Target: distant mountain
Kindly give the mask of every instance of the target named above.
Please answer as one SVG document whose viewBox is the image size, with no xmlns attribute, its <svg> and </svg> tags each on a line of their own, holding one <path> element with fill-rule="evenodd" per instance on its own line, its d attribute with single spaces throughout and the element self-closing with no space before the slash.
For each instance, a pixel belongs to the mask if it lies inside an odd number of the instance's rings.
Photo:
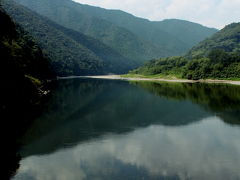
<svg viewBox="0 0 240 180">
<path fill-rule="evenodd" d="M 211 37 L 201 42 L 196 46 L 191 49 L 187 55 L 188 56 L 192 58 L 198 57 L 207 56 L 210 52 L 211 51 L 215 49 L 219 49 L 223 50 L 227 52 L 233 52 L 240 53 L 240 23 L 232 23 L 224 28 L 220 31 L 215 34 Z"/>
<path fill-rule="evenodd" d="M 150 43 L 145 41 L 126 29 L 117 26 L 112 23 L 83 12 L 78 10 L 78 3 L 68 0 L 45 0 L 33 1 L 16 1 L 42 15 L 65 27 L 82 33 L 86 35 L 99 40 L 108 46 L 112 48 L 117 52 L 127 58 L 137 62 L 142 62 L 145 60 L 151 59 L 153 57 L 166 56 L 170 54 L 168 51 L 163 48 L 160 48 Z"/>
<path fill-rule="evenodd" d="M 187 21 L 175 19 L 169 19 L 161 21 L 150 21 L 146 19 L 136 17 L 130 14 L 123 11 L 117 10 L 107 10 L 102 8 L 86 5 L 78 4 L 78 9 L 82 12 L 108 21 L 119 26 L 127 29 L 142 38 L 150 42 L 155 44 L 166 48 L 171 51 L 172 55 L 180 54 L 185 52 L 199 42 L 217 32 L 217 29 L 212 28 L 208 28 L 196 23 L 194 23 Z"/>
<path fill-rule="evenodd" d="M 201 79 L 227 79 L 240 80 L 240 23 L 234 23 L 227 26 L 223 29 L 215 34 L 211 37 L 201 42 L 196 46 L 191 49 L 185 56 L 163 58 L 150 61 L 143 66 L 130 72 L 132 74 L 137 74 L 158 77 L 156 76 L 165 77 L 174 77 L 192 79 L 196 80 Z"/>
<path fill-rule="evenodd" d="M 152 22 L 145 19 L 139 18 L 119 10 L 108 10 L 101 8 L 76 3 L 70 0 L 15 0 L 40 14 L 45 16 L 63 26 L 85 34 L 99 40 L 115 50 L 122 55 L 128 58 L 141 62 L 149 59 L 174 55 L 179 55 L 184 53 L 195 44 L 218 31 L 215 29 L 208 28 L 197 24 L 179 20 L 167 20 L 159 22 Z"/>
<path fill-rule="evenodd" d="M 217 29 L 212 28 L 208 28 L 199 24 L 183 20 L 173 19 L 169 19 L 165 20 L 157 22 L 152 22 L 159 28 L 168 33 L 173 35 L 173 36 L 178 38 L 178 39 L 186 44 L 188 49 L 192 48 L 193 46 L 197 44 L 201 41 L 207 39 L 205 38 L 210 37 L 218 31 Z"/>
<path fill-rule="evenodd" d="M 12 1 L 4 1 L 3 6 L 13 19 L 18 23 L 26 30 L 36 39 L 43 50 L 44 55 L 48 57 L 53 68 L 57 75 L 61 76 L 72 75 L 100 74 L 109 73 L 123 73 L 134 67 L 136 67 L 137 63 L 132 61 L 128 58 L 124 57 L 111 48 L 102 43 L 98 40 L 94 39 L 76 31 L 66 28 L 53 22 L 46 18 L 41 16 L 22 6 Z"/>
</svg>

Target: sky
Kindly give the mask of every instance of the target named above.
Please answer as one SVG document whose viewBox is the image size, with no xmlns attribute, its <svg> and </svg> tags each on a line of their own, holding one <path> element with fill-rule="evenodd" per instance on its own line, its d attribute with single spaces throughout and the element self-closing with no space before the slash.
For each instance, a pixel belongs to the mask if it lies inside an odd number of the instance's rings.
<svg viewBox="0 0 240 180">
<path fill-rule="evenodd" d="M 240 0 L 73 0 L 83 4 L 87 4 L 104 8 L 109 9 L 119 9 L 127 12 L 139 17 L 145 18 L 150 20 L 159 21 L 172 18 L 177 19 L 181 19 L 199 23 L 206 26 L 210 27 L 214 27 L 220 29 L 224 27 L 224 26 L 233 22 L 240 22 Z"/>
</svg>

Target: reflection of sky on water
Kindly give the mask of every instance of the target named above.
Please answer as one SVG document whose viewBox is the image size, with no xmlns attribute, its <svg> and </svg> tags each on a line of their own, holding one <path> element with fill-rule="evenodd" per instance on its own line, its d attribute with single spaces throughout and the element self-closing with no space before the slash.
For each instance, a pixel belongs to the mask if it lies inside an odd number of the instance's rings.
<svg viewBox="0 0 240 180">
<path fill-rule="evenodd" d="M 225 124 L 217 117 L 211 117 L 197 123 L 186 126 L 174 127 L 169 127 L 154 125 L 146 128 L 138 129 L 128 134 L 118 135 L 109 134 L 97 139 L 82 143 L 72 148 L 59 151 L 49 155 L 27 157 L 21 161 L 21 166 L 15 179 L 25 179 L 50 180 L 54 179 L 61 180 L 90 179 L 162 179 L 159 177 L 166 177 L 174 179 L 240 179 L 240 145 L 239 141 L 240 133 L 240 128 L 231 126 Z"/>
</svg>

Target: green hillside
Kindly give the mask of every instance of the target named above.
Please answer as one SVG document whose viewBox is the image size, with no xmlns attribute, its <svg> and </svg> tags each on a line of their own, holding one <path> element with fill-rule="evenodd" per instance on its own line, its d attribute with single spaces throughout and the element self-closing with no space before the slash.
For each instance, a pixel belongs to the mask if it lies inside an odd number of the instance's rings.
<svg viewBox="0 0 240 180">
<path fill-rule="evenodd" d="M 130 74 L 136 74 L 148 76 L 163 77 L 174 77 L 192 79 L 196 80 L 199 79 L 205 79 L 209 78 L 216 79 L 240 79 L 240 23 L 234 23 L 227 26 L 223 29 L 211 37 L 201 42 L 196 46 L 189 51 L 186 56 L 163 58 L 155 60 L 150 61 L 143 66 L 130 72 Z"/>
<path fill-rule="evenodd" d="M 45 56 L 49 57 L 51 64 L 57 75 L 61 76 L 70 75 L 102 74 L 107 73 L 126 73 L 130 69 L 137 66 L 138 63 L 123 56 L 111 48 L 104 44 L 98 40 L 94 39 L 76 31 L 66 28 L 53 22 L 48 19 L 41 16 L 22 6 L 11 1 L 4 1 L 3 6 L 13 19 L 17 22 L 26 30 L 36 39 L 43 50 Z"/>
<path fill-rule="evenodd" d="M 126 57 L 134 61 L 142 62 L 150 58 L 157 57 L 161 57 L 170 55 L 170 52 L 169 52 L 163 48 L 160 48 L 153 44 L 144 40 L 128 30 L 120 27 L 110 22 L 83 12 L 79 9 L 78 3 L 68 0 L 39 0 L 35 1 L 29 0 L 24 1 L 18 0 L 16 2 L 20 3 L 25 6 L 38 13 L 65 27 L 82 33 L 86 35 L 99 40 L 108 46 L 112 48 L 117 52 Z"/>
<path fill-rule="evenodd" d="M 19 94 L 23 93 L 24 94 L 29 95 L 25 91 L 21 92 L 21 87 L 27 86 L 34 91 L 35 95 L 37 95 L 37 90 L 40 86 L 42 81 L 54 77 L 47 59 L 43 55 L 42 51 L 33 38 L 19 26 L 14 24 L 10 18 L 0 6 L 0 23 L 5 25 L 0 28 L 0 55 L 1 59 L 0 64 L 0 72 L 1 84 L 4 86 L 1 86 L 1 90 L 7 89 L 15 91 L 16 89 L 9 87 L 18 87 Z"/>
<path fill-rule="evenodd" d="M 32 37 L 20 27 L 12 21 L 2 8 L 0 3 L 0 21 L 1 25 L 0 32 L 0 80 L 1 84 L 0 93 L 0 121 L 1 125 L 0 130 L 3 138 L 1 143 L 4 148 L 3 149 L 4 158 L 2 162 L 5 166 L 1 168 L 1 179 L 9 179 L 16 171 L 16 169 L 20 167 L 18 163 L 20 159 L 16 152 L 18 145 L 16 141 L 19 136 L 27 127 L 36 113 L 40 109 L 40 105 L 44 98 L 43 98 L 46 93 L 46 80 L 54 78 L 54 76 L 48 63 L 48 59 L 44 57 L 40 48 Z"/>
<path fill-rule="evenodd" d="M 216 49 L 221 49 L 227 52 L 233 52 L 240 53 L 240 23 L 233 23 L 227 26 L 223 29 L 215 34 L 211 37 L 199 43 L 197 46 L 193 47 L 187 55 L 188 56 L 193 58 L 207 56 L 211 50 Z"/>
<path fill-rule="evenodd" d="M 208 28 L 199 24 L 183 20 L 175 19 L 168 19 L 166 20 L 161 21 L 157 22 L 153 22 L 157 27 L 166 32 L 167 32 L 175 37 L 179 38 L 178 39 L 186 44 L 186 48 L 189 49 L 196 45 L 197 44 L 201 41 L 206 39 L 208 37 L 212 37 L 210 36 L 217 32 L 217 30 L 213 28 Z"/>
<path fill-rule="evenodd" d="M 117 10 L 107 10 L 102 8 L 86 5 L 78 4 L 78 10 L 85 13 L 108 21 L 126 29 L 127 29 L 142 38 L 158 46 L 167 48 L 171 53 L 171 55 L 177 55 L 184 53 L 195 45 L 199 42 L 210 36 L 218 31 L 213 28 L 208 28 L 196 23 L 194 23 L 187 21 L 175 19 L 171 19 L 160 21 L 150 21 L 146 19 L 136 17 L 130 14 L 123 11 Z"/>
<path fill-rule="evenodd" d="M 68 37 L 62 32 L 58 30 L 52 26 L 43 18 L 23 7 L 10 1 L 3 1 L 3 7 L 17 23 L 18 23 L 36 39 L 43 50 L 45 56 L 49 57 L 51 64 L 58 75 L 82 74 L 91 73 L 89 72 L 95 73 L 102 69 L 103 63 L 96 55 L 84 47 L 80 44 Z"/>
<path fill-rule="evenodd" d="M 0 114 L 2 115 L 9 110 L 17 108 L 20 112 L 25 106 L 31 105 L 37 102 L 41 95 L 44 94 L 44 88 L 43 84 L 47 79 L 51 79 L 55 76 L 52 70 L 47 58 L 45 58 L 40 47 L 36 43 L 34 39 L 25 31 L 22 28 L 15 24 L 0 6 L 0 22 L 5 26 L 1 26 L 0 31 L 0 82 L 1 80 L 0 97 L 1 100 L 0 105 Z"/>
<path fill-rule="evenodd" d="M 104 64 L 102 68 L 104 73 L 123 73 L 128 71 L 128 70 L 133 68 L 140 64 L 140 63 L 127 58 L 123 56 L 114 50 L 98 40 L 95 39 L 78 32 L 64 27 L 53 22 L 48 21 L 48 23 L 65 34 L 66 35 L 71 38 L 78 43 L 82 45 L 86 48 L 90 50 L 102 60 Z"/>
<path fill-rule="evenodd" d="M 65 27 L 78 31 L 97 39 L 114 49 L 119 53 L 128 58 L 141 62 L 149 59 L 183 54 L 195 44 L 216 32 L 218 30 L 204 27 L 197 24 L 178 21 L 166 21 L 172 25 L 170 25 L 165 27 L 166 22 L 152 22 L 142 18 L 138 18 L 122 11 L 116 10 L 108 10 L 91 6 L 79 4 L 69 0 L 15 0 L 18 2 L 25 6 L 26 6 L 40 14 L 45 16 Z M 189 38 L 185 38 L 187 35 L 192 37 L 194 39 Z M 184 38 L 180 38 L 179 34 L 184 36 Z M 185 30 L 190 28 L 193 30 Z"/>
</svg>

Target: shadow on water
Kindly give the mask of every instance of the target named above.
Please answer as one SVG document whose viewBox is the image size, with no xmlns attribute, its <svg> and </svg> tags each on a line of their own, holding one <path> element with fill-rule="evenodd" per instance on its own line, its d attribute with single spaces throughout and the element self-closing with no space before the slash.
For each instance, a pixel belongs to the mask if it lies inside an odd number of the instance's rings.
<svg viewBox="0 0 240 180">
<path fill-rule="evenodd" d="M 186 101 L 184 100 L 190 101 L 203 107 L 206 111 L 214 113 L 218 116 L 225 122 L 229 124 L 236 125 L 240 125 L 240 86 L 223 84 L 218 84 L 196 83 L 168 83 L 160 82 L 162 83 L 156 82 L 131 82 L 131 84 L 135 85 L 144 89 L 152 93 L 157 96 L 164 98 L 176 100 L 181 101 Z"/>
<path fill-rule="evenodd" d="M 197 122 L 205 117 L 212 115 L 216 115 L 222 118 L 225 122 L 233 124 L 239 124 L 239 118 L 240 96 L 240 87 L 236 86 L 205 84 L 160 83 L 148 82 L 132 82 L 105 80 L 81 79 L 71 79 L 69 80 L 63 80 L 59 81 L 58 85 L 46 107 L 44 112 L 32 125 L 20 141 L 23 145 L 21 152 L 21 156 L 25 157 L 38 154 L 47 154 L 63 148 L 74 146 L 86 140 L 99 137 L 109 133 L 124 133 L 132 131 L 137 128 L 153 125 L 176 126 L 182 126 Z"/>
<path fill-rule="evenodd" d="M 16 171 L 19 167 L 19 161 L 21 160 L 21 156 L 18 152 L 20 145 L 19 140 L 25 132 L 28 127 L 31 126 L 32 121 L 41 114 L 42 106 L 47 101 L 47 97 L 40 97 L 39 93 L 34 85 L 21 76 L 18 76 L 13 73 L 6 78 L 1 75 L 0 80 L 2 85 L 0 89 L 0 117 L 1 125 L 0 129 L 1 137 L 1 151 L 3 155 L 2 162 L 3 166 L 1 169 L 1 179 L 8 179 L 15 174 Z"/>
</svg>

